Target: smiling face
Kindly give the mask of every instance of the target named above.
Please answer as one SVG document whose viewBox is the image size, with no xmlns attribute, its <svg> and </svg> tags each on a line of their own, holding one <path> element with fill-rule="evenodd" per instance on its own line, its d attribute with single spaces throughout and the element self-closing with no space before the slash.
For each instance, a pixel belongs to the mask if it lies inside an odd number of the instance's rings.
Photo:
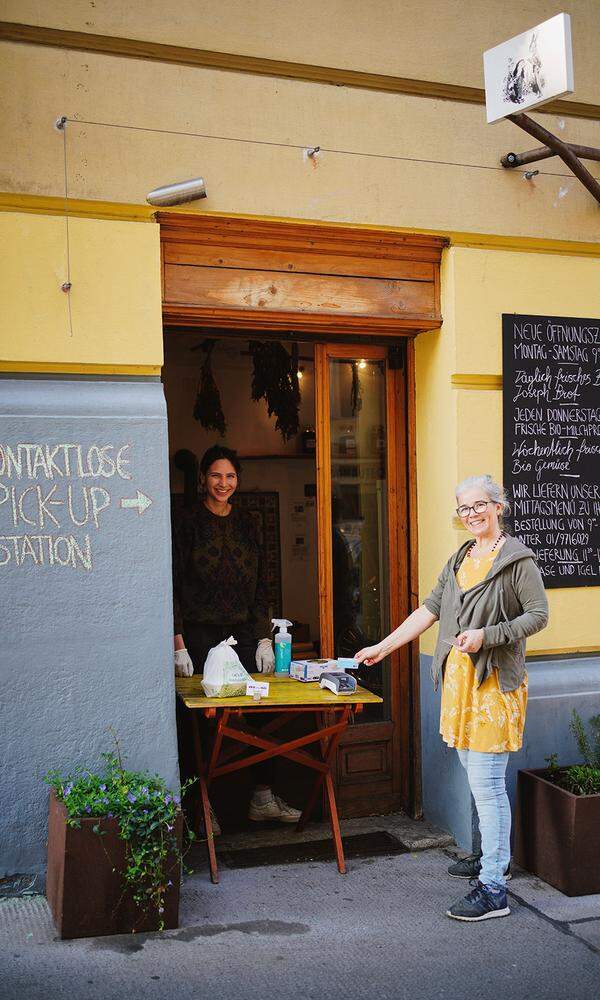
<svg viewBox="0 0 600 1000">
<path fill-rule="evenodd" d="M 231 462 L 227 459 L 219 459 L 210 466 L 204 478 L 204 483 L 206 490 L 207 499 L 217 504 L 225 504 L 230 500 L 238 485 L 238 477 L 235 469 Z"/>
<path fill-rule="evenodd" d="M 466 506 L 471 508 L 468 512 L 459 514 L 464 525 L 476 538 L 496 538 L 500 532 L 499 517 L 502 510 L 502 504 L 491 501 L 482 487 L 474 487 L 463 492 L 457 498 L 457 509 Z M 473 509 L 475 505 L 482 506 L 481 512 Z"/>
</svg>

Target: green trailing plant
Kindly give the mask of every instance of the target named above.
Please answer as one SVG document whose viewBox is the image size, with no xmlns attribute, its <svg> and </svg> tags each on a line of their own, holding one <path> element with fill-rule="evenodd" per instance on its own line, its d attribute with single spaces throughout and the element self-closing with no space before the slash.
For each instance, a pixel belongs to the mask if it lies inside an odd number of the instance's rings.
<svg viewBox="0 0 600 1000">
<path fill-rule="evenodd" d="M 92 829 L 99 837 L 104 834 L 99 822 L 103 818 L 116 819 L 120 838 L 125 842 L 126 865 L 123 875 L 123 892 L 130 891 L 135 902 L 143 914 L 157 912 L 159 919 L 159 929 L 164 930 L 164 911 L 165 895 L 175 879 L 180 877 L 183 855 L 176 836 L 176 825 L 181 809 L 180 796 L 169 791 L 164 780 L 159 776 L 124 769 L 117 740 L 116 752 L 103 753 L 104 766 L 99 774 L 79 768 L 66 777 L 55 770 L 48 772 L 45 779 L 67 810 L 67 825 L 80 828 L 82 819 L 93 818 L 97 820 Z M 186 841 L 194 840 L 194 833 L 186 827 Z M 182 785 L 183 792 L 192 782 Z M 170 858 L 173 862 L 168 869 L 166 864 Z"/>
<path fill-rule="evenodd" d="M 200 345 L 204 355 L 201 365 L 200 378 L 193 412 L 193 416 L 205 429 L 218 431 L 222 437 L 226 434 L 226 423 L 221 401 L 220 393 L 212 372 L 212 352 L 216 343 L 215 339 L 207 339 Z"/>
<path fill-rule="evenodd" d="M 279 430 L 285 442 L 299 433 L 300 390 L 298 376 L 297 347 L 291 355 L 280 342 L 267 342 L 249 341 L 249 349 L 253 362 L 252 399 L 257 402 L 264 398 L 267 404 L 269 418 L 275 413 L 276 419 L 276 430 Z"/>
<path fill-rule="evenodd" d="M 593 716 L 589 721 L 589 735 L 582 720 L 577 711 L 573 710 L 569 727 L 576 741 L 579 753 L 583 759 L 583 763 L 566 767 L 559 767 L 557 754 L 553 754 L 546 758 L 548 766 L 548 776 L 554 783 L 576 795 L 587 795 L 600 794 L 600 715 Z"/>
</svg>

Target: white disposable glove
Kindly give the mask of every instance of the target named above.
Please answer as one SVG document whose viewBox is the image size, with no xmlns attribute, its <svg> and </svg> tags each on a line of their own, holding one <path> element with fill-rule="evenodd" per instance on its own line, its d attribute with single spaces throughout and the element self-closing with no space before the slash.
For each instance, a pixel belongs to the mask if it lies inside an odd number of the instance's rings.
<svg viewBox="0 0 600 1000">
<path fill-rule="evenodd" d="M 194 667 L 190 655 L 185 647 L 174 652 L 175 675 L 179 677 L 191 677 L 194 672 Z"/>
<path fill-rule="evenodd" d="M 275 659 L 271 640 L 265 637 L 258 642 L 255 659 L 258 671 L 267 674 L 274 672 L 275 663 Z"/>
</svg>

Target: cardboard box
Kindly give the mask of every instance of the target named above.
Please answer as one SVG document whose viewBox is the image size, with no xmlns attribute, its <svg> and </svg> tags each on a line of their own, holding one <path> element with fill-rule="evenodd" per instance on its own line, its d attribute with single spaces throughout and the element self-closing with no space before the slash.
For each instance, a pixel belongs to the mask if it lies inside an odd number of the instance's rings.
<svg viewBox="0 0 600 1000">
<path fill-rule="evenodd" d="M 302 660 L 292 661 L 290 668 L 290 677 L 303 682 L 311 682 L 318 681 L 323 672 L 343 672 L 342 668 L 339 668 L 336 660 L 326 659 L 315 659 L 311 660 Z"/>
</svg>

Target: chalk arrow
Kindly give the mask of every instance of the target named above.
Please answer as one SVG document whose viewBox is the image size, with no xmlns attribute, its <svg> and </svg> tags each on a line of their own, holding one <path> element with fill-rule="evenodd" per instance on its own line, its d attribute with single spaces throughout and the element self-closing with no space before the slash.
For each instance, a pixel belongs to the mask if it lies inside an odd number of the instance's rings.
<svg viewBox="0 0 600 1000">
<path fill-rule="evenodd" d="M 136 498 L 122 498 L 120 501 L 120 508 L 137 508 L 139 514 L 141 515 L 152 503 L 152 499 L 139 490 L 136 490 Z"/>
</svg>

